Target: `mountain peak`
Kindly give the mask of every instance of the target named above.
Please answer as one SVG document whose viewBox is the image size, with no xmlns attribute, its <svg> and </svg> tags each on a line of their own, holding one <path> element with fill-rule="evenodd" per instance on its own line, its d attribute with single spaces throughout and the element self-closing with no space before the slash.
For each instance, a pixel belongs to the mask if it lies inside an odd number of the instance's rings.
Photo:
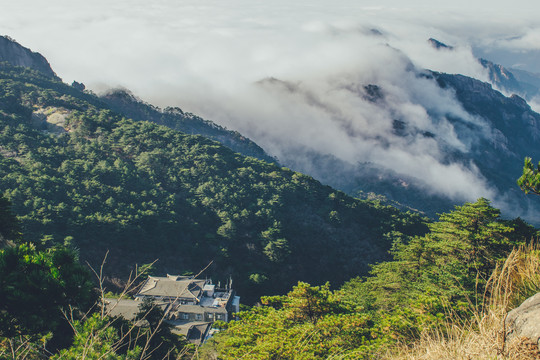
<svg viewBox="0 0 540 360">
<path fill-rule="evenodd" d="M 453 50 L 453 46 L 446 45 L 446 44 L 439 41 L 433 38 L 427 39 L 431 46 L 438 50 L 442 49 Z"/>
<path fill-rule="evenodd" d="M 58 78 L 52 69 L 48 61 L 41 54 L 34 52 L 27 48 L 22 46 L 9 36 L 0 36 L 0 62 L 7 62 L 15 66 L 20 66 L 30 68 L 38 71 L 52 78 Z"/>
</svg>

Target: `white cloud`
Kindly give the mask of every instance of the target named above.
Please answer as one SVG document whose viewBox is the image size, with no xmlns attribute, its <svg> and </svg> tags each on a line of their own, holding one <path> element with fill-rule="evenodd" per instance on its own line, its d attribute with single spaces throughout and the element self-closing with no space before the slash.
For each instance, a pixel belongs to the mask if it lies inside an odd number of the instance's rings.
<svg viewBox="0 0 540 360">
<path fill-rule="evenodd" d="M 444 159 L 442 148 L 467 152 L 473 139 L 459 138 L 447 116 L 457 117 L 483 128 L 485 124 L 465 113 L 451 92 L 438 88 L 433 81 L 419 75 L 414 69 L 426 69 L 468 75 L 487 81 L 487 75 L 475 59 L 473 49 L 513 52 L 539 48 L 540 23 L 535 17 L 539 9 L 538 2 L 519 0 L 512 3 L 513 13 L 508 13 L 506 4 L 499 5 L 487 0 L 473 2 L 461 0 L 450 2 L 401 1 L 311 0 L 285 1 L 229 0 L 226 5 L 220 0 L 163 0 L 156 2 L 132 0 L 78 2 L 63 0 L 22 0 L 4 4 L 0 17 L 0 30 L 48 58 L 56 72 L 67 81 L 77 80 L 94 89 L 121 86 L 127 87 L 143 99 L 162 106 L 175 105 L 246 134 L 274 155 L 285 159 L 298 147 L 334 156 L 350 163 L 373 162 L 411 177 L 433 192 L 444 193 L 458 200 L 472 200 L 480 196 L 490 197 L 495 194 L 473 165 L 450 163 Z M 385 99 L 377 103 L 366 100 L 364 85 L 379 85 Z M 454 47 L 453 51 L 435 50 L 426 40 L 432 36 Z M 405 122 L 409 136 L 397 136 L 393 128 L 394 120 Z M 420 135 L 426 132 L 433 133 L 436 139 Z"/>
</svg>

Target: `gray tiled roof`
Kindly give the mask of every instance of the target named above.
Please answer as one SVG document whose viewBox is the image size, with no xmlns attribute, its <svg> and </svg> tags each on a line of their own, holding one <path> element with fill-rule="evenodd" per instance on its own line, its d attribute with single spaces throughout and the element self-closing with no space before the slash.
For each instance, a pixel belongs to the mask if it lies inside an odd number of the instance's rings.
<svg viewBox="0 0 540 360">
<path fill-rule="evenodd" d="M 173 333 L 180 334 L 184 335 L 188 341 L 195 344 L 200 345 L 211 326 L 211 322 L 191 321 L 187 322 L 183 321 L 166 321 L 174 327 L 172 331 Z"/>
<path fill-rule="evenodd" d="M 209 323 L 205 324 L 195 325 L 188 331 L 187 340 L 195 344 L 200 345 L 204 340 L 207 333 L 211 326 L 211 325 L 212 324 Z"/>
<path fill-rule="evenodd" d="M 105 299 L 106 303 L 107 314 L 112 317 L 121 316 L 127 320 L 134 320 L 135 316 L 139 311 L 139 306 L 141 303 L 141 301 L 132 300 L 128 299 Z"/>
<path fill-rule="evenodd" d="M 200 298 L 202 294 L 202 289 L 206 281 L 205 280 L 191 279 L 179 277 L 156 277 L 150 276 L 136 296 L 159 296 L 173 298 L 186 298 L 191 299 Z"/>
<path fill-rule="evenodd" d="M 173 332 L 177 334 L 181 334 L 185 336 L 187 336 L 189 330 L 192 326 L 208 324 L 212 324 L 210 322 L 204 321 L 196 321 L 174 320 L 167 320 L 167 323 L 173 326 Z"/>
<path fill-rule="evenodd" d="M 140 300 L 120 299 L 106 298 L 105 301 L 106 311 L 107 315 L 113 317 L 120 316 L 127 320 L 133 320 L 140 310 L 139 307 L 142 303 Z M 160 307 L 164 312 L 169 303 L 164 302 L 155 302 L 154 305 Z"/>
</svg>

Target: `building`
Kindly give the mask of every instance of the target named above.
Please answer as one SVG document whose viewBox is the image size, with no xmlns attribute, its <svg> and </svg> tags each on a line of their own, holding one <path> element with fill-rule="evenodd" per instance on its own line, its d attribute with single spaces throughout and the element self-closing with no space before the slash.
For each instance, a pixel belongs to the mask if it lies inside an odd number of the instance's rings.
<svg viewBox="0 0 540 360">
<path fill-rule="evenodd" d="M 184 335 L 190 341 L 196 344 L 200 344 L 207 338 L 213 322 L 218 320 L 227 322 L 233 319 L 233 314 L 239 311 L 240 297 L 236 296 L 230 284 L 224 288 L 214 285 L 210 279 L 204 280 L 186 276 L 168 275 L 164 277 L 149 276 L 140 289 L 134 296 L 134 300 L 124 300 L 107 299 L 107 306 L 110 316 L 121 316 L 128 320 L 134 319 L 139 310 L 139 306 L 144 299 L 150 299 L 164 310 L 166 322 L 174 327 L 173 332 Z"/>
</svg>

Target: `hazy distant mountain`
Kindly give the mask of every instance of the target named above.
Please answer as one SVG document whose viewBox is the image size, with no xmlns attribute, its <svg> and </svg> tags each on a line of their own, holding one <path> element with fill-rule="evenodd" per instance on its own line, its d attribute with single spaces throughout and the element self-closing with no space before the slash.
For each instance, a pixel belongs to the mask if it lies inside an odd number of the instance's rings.
<svg viewBox="0 0 540 360">
<path fill-rule="evenodd" d="M 482 66 L 489 70 L 490 82 L 500 89 L 510 94 L 516 94 L 527 100 L 531 100 L 532 99 L 540 94 L 540 75 L 513 68 L 509 69 L 485 59 L 479 59 Z"/>
<path fill-rule="evenodd" d="M 498 88 L 506 92 L 511 94 L 513 93 L 521 96 L 528 100 L 540 94 L 540 75 L 517 69 L 512 68 L 510 69 L 483 58 L 479 58 L 478 60 L 483 67 L 488 71 L 490 82 Z M 438 50 L 453 50 L 454 48 L 431 37 L 428 41 L 432 46 Z"/>
<path fill-rule="evenodd" d="M 450 46 L 437 40 L 433 38 L 429 38 L 428 41 L 433 47 L 439 50 L 442 49 L 452 50 L 455 48 L 452 46 Z"/>
<path fill-rule="evenodd" d="M 517 80 L 528 98 L 530 99 L 536 96 L 540 95 L 540 74 L 534 73 L 527 71 L 515 68 L 510 68 L 511 72 Z"/>
<path fill-rule="evenodd" d="M 525 91 L 520 83 L 514 76 L 512 72 L 501 65 L 497 64 L 485 59 L 479 59 L 481 65 L 489 71 L 490 82 L 509 93 L 514 93 L 524 95 Z"/>
<path fill-rule="evenodd" d="M 461 105 L 475 121 L 457 116 L 444 115 L 445 119 L 451 124 L 455 137 L 467 147 L 460 149 L 449 145 L 442 136 L 444 132 L 437 135 L 430 130 L 437 122 L 437 116 L 432 115 L 431 123 L 422 128 L 397 117 L 393 120 L 393 137 L 400 138 L 407 143 L 429 138 L 435 142 L 442 157 L 439 162 L 459 169 L 466 168 L 476 172 L 479 179 L 483 179 L 493 194 L 492 201 L 508 215 L 519 214 L 534 222 L 538 222 L 536 214 L 540 213 L 540 205 L 537 199 L 524 195 L 516 184 L 516 179 L 520 176 L 524 157 L 531 156 L 536 159 L 540 159 L 540 115 L 533 111 L 524 99 L 516 95 L 508 97 L 493 89 L 490 84 L 465 76 L 430 72 L 418 72 L 417 75 L 436 82 L 439 87 L 453 92 Z M 351 194 L 364 198 L 376 198 L 382 194 L 392 203 L 420 210 L 431 216 L 451 209 L 456 202 L 451 197 L 434 192 L 429 188 L 437 188 L 437 184 L 426 184 L 420 179 L 380 165 L 373 162 L 349 163 L 330 155 L 299 148 L 283 163 L 287 166 L 312 175 L 321 181 Z M 382 111 L 391 106 L 385 97 L 386 88 L 371 84 L 359 88 L 362 96 Z M 384 146 L 387 139 L 380 138 L 376 140 Z"/>
</svg>

